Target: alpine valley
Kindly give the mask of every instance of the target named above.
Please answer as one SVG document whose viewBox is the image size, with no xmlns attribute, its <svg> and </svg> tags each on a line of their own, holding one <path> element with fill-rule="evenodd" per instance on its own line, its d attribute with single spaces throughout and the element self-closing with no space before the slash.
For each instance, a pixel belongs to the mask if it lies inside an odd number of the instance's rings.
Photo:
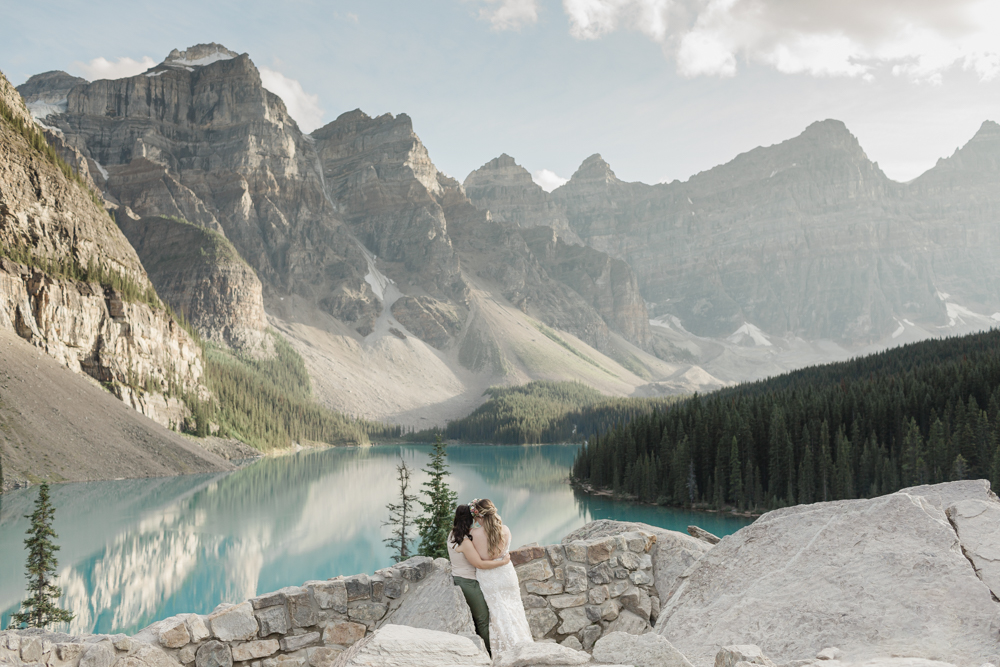
<svg viewBox="0 0 1000 667">
<path fill-rule="evenodd" d="M 651 185 L 622 182 L 599 154 L 588 158 L 565 185 L 546 193 L 510 155 L 500 155 L 459 181 L 438 171 L 408 116 L 350 111 L 310 134 L 303 134 L 279 97 L 266 89 L 251 58 L 212 43 L 179 50 L 137 77 L 90 82 L 61 72 L 38 73 L 16 89 L 0 75 L 4 115 L 0 153 L 0 326 L 23 359 L 43 353 L 71 371 L 104 384 L 120 399 L 166 427 L 177 427 L 191 416 L 180 394 L 208 401 L 212 393 L 202 379 L 206 348 L 257 361 L 274 358 L 287 342 L 303 359 L 315 401 L 334 412 L 406 428 L 425 428 L 467 415 L 485 400 L 486 388 L 538 380 L 578 381 L 610 396 L 657 396 L 702 391 L 928 338 L 988 329 L 1000 320 L 1000 125 L 987 121 L 969 143 L 909 184 L 888 179 L 841 121 L 821 120 L 779 145 L 758 148 L 686 181 Z M 217 469 L 227 462 L 214 457 L 179 469 Z M 186 445 L 162 428 L 148 437 Z M 6 466 L 32 467 L 13 455 L 3 453 Z"/>
</svg>

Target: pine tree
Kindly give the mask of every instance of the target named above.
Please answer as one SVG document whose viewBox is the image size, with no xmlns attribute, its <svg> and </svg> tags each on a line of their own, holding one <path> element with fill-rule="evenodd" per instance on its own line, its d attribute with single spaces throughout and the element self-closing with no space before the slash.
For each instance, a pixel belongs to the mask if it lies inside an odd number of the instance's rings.
<svg viewBox="0 0 1000 667">
<path fill-rule="evenodd" d="M 27 532 L 28 538 L 24 542 L 28 550 L 26 569 L 29 597 L 22 602 L 20 611 L 12 615 L 10 627 L 15 628 L 23 626 L 41 628 L 57 623 L 69 622 L 74 618 L 73 614 L 57 606 L 56 601 L 62 594 L 61 589 L 52 583 L 58 562 L 54 553 L 61 548 L 52 541 L 57 537 L 52 528 L 55 510 L 50 501 L 48 484 L 43 482 L 40 487 L 38 496 L 35 502 L 35 511 L 30 515 L 24 515 L 31 520 L 31 525 Z"/>
<path fill-rule="evenodd" d="M 966 459 L 960 454 L 958 454 L 955 459 L 950 472 L 950 481 L 960 481 L 968 478 L 968 465 Z"/>
<path fill-rule="evenodd" d="M 418 550 L 419 555 L 435 558 L 448 558 L 447 539 L 452 525 L 457 503 L 457 494 L 449 489 L 446 478 L 448 474 L 446 461 L 447 451 L 442 439 L 439 434 L 436 439 L 428 468 L 423 469 L 430 475 L 430 481 L 424 482 L 426 501 L 420 501 L 424 514 L 416 522 L 419 529 L 420 544 Z"/>
<path fill-rule="evenodd" d="M 733 437 L 730 452 L 730 488 L 731 500 L 741 511 L 746 506 L 743 489 L 742 473 L 738 441 L 735 435 Z"/>
<path fill-rule="evenodd" d="M 392 559 L 397 563 L 411 558 L 410 543 L 412 539 L 410 535 L 411 526 L 414 521 L 413 512 L 413 507 L 416 497 L 407 493 L 410 479 L 410 470 L 402 459 L 397 467 L 397 479 L 399 483 L 400 501 L 396 503 L 390 503 L 386 506 L 389 511 L 389 520 L 383 523 L 382 525 L 391 527 L 390 537 L 383 540 L 393 551 Z"/>
</svg>

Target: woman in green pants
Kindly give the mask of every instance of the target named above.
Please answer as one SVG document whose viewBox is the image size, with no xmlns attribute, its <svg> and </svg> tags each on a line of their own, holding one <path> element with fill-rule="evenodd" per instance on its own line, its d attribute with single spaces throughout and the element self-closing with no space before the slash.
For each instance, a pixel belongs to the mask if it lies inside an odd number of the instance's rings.
<svg viewBox="0 0 1000 667">
<path fill-rule="evenodd" d="M 509 553 L 502 560 L 492 561 L 483 561 L 474 547 L 470 533 L 473 523 L 473 518 L 469 505 L 461 504 L 457 508 L 448 546 L 449 557 L 452 565 L 453 580 L 462 590 L 471 611 L 477 634 L 485 641 L 486 650 L 490 652 L 489 624 L 490 620 L 488 607 L 476 577 L 476 569 L 490 569 L 502 566 L 510 561 Z"/>
</svg>

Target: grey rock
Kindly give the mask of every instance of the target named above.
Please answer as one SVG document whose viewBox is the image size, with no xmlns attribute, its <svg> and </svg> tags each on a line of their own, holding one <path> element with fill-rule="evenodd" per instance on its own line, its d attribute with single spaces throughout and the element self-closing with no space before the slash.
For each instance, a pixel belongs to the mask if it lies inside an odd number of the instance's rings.
<svg viewBox="0 0 1000 667">
<path fill-rule="evenodd" d="M 687 530 L 690 535 L 707 543 L 713 545 L 718 543 L 721 539 L 713 534 L 695 525 L 689 525 Z"/>
<path fill-rule="evenodd" d="M 345 582 L 342 580 L 334 580 L 332 581 L 323 581 L 309 582 L 305 585 L 312 593 L 320 609 L 332 609 L 341 613 L 346 613 L 348 601 L 348 596 Z"/>
<path fill-rule="evenodd" d="M 187 665 L 195 662 L 198 645 L 190 644 L 180 650 L 178 654 L 178 660 L 183 664 Z"/>
<path fill-rule="evenodd" d="M 286 589 L 286 597 L 289 614 L 293 627 L 308 627 L 316 625 L 319 619 L 318 614 L 318 607 L 310 594 L 310 590 L 296 587 L 290 589 Z"/>
<path fill-rule="evenodd" d="M 622 632 L 637 635 L 645 633 L 652 628 L 648 621 L 648 616 L 644 618 L 630 611 L 622 609 L 617 618 L 606 626 L 605 634 L 609 634 L 613 632 Z"/>
<path fill-rule="evenodd" d="M 489 656 L 478 648 L 469 638 L 444 632 L 387 624 L 344 652 L 336 663 L 337 667 L 490 667 L 491 663 Z"/>
<path fill-rule="evenodd" d="M 398 608 L 389 613 L 383 623 L 413 627 L 465 635 L 475 635 L 475 629 L 469 609 L 461 589 L 454 585 L 450 570 L 450 565 L 441 562 L 436 564 L 432 563 L 432 568 L 421 581 L 411 584 L 412 588 L 402 600 Z"/>
<path fill-rule="evenodd" d="M 212 636 L 205 619 L 201 615 L 195 614 L 185 614 L 181 616 L 186 622 L 191 642 L 200 642 Z"/>
<path fill-rule="evenodd" d="M 651 611 L 651 601 L 649 596 L 642 589 L 633 589 L 621 595 L 618 599 L 622 606 L 642 618 L 649 619 Z"/>
<path fill-rule="evenodd" d="M 283 637 L 280 641 L 280 647 L 282 651 L 288 652 L 292 652 L 320 643 L 322 638 L 320 632 L 310 632 L 302 635 L 290 635 Z"/>
<path fill-rule="evenodd" d="M 20 643 L 20 652 L 21 660 L 25 662 L 37 662 L 42 659 L 43 649 L 43 639 L 35 637 L 24 637 Z"/>
<path fill-rule="evenodd" d="M 587 595 L 581 593 L 577 594 L 554 595 L 548 599 L 549 604 L 555 609 L 561 609 L 582 606 L 587 603 Z"/>
<path fill-rule="evenodd" d="M 580 565 L 567 564 L 565 568 L 564 593 L 581 593 L 586 591 L 588 587 L 588 579 L 586 567 Z"/>
<path fill-rule="evenodd" d="M 610 598 L 610 593 L 607 586 L 596 586 L 590 589 L 588 596 L 590 604 L 595 605 L 600 605 L 608 599 Z"/>
<path fill-rule="evenodd" d="M 636 667 L 692 667 L 692 663 L 665 638 L 652 633 L 637 635 L 620 632 L 613 632 L 598 640 L 593 648 L 593 658 L 597 661 L 632 664 Z"/>
<path fill-rule="evenodd" d="M 578 632 L 591 623 L 588 617 L 586 609 L 582 607 L 574 607 L 560 610 L 558 615 L 562 621 L 557 630 L 558 634 L 572 634 Z"/>
<path fill-rule="evenodd" d="M 763 665 L 766 667 L 773 667 L 774 663 L 769 658 L 763 654 L 762 650 L 757 645 L 732 645 L 721 648 L 716 654 L 714 663 L 715 667 L 734 667 L 739 663 L 743 663 L 751 665 Z"/>
<path fill-rule="evenodd" d="M 818 660 L 838 660 L 842 655 L 842 651 L 835 647 L 827 647 L 817 653 L 815 658 Z"/>
<path fill-rule="evenodd" d="M 274 634 L 285 634 L 291 629 L 292 625 L 291 620 L 286 607 L 283 605 L 266 607 L 255 614 L 259 625 L 259 634 L 263 637 Z"/>
<path fill-rule="evenodd" d="M 550 595 L 557 595 L 563 593 L 564 587 L 563 582 L 553 579 L 543 581 L 529 580 L 525 582 L 525 590 L 530 593 L 549 596 Z"/>
<path fill-rule="evenodd" d="M 617 545 L 616 540 L 612 537 L 594 540 L 589 543 L 587 547 L 587 562 L 592 565 L 605 562 L 611 559 L 613 553 Z"/>
<path fill-rule="evenodd" d="M 632 585 L 629 580 L 616 580 L 612 581 L 608 587 L 610 593 L 612 597 L 617 597 L 621 595 L 631 588 Z"/>
<path fill-rule="evenodd" d="M 377 621 L 384 617 L 388 609 L 387 603 L 380 603 L 367 601 L 358 603 L 357 606 L 350 608 L 347 615 L 353 620 L 369 623 Z"/>
<path fill-rule="evenodd" d="M 575 635 L 571 635 L 560 642 L 560 644 L 574 650 L 579 651 L 584 650 L 583 645 L 579 638 Z"/>
<path fill-rule="evenodd" d="M 549 559 L 554 567 L 562 566 L 565 561 L 565 551 L 562 545 L 557 544 L 555 545 L 550 545 L 545 547 Z"/>
<path fill-rule="evenodd" d="M 397 599 L 401 597 L 407 592 L 409 585 L 407 581 L 401 577 L 395 577 L 386 581 L 384 585 L 384 593 L 387 598 L 392 599 Z"/>
<path fill-rule="evenodd" d="M 82 653 L 84 646 L 78 643 L 71 643 L 68 642 L 56 644 L 56 652 L 58 660 L 65 662 L 72 662 L 78 659 Z"/>
<path fill-rule="evenodd" d="M 563 544 L 566 555 L 569 560 L 580 563 L 587 563 L 587 545 L 581 541 L 577 541 L 570 543 L 564 539 Z"/>
<path fill-rule="evenodd" d="M 307 663 L 312 667 L 332 667 L 343 651 L 340 647 L 331 647 L 325 646 L 323 647 L 315 647 L 307 649 Z"/>
<path fill-rule="evenodd" d="M 642 565 L 642 560 L 640 556 L 633 552 L 629 551 L 621 554 L 618 557 L 619 564 L 629 570 L 638 570 Z"/>
<path fill-rule="evenodd" d="M 552 569 L 547 560 L 543 559 L 537 559 L 515 568 L 519 581 L 523 582 L 528 581 L 543 581 L 554 576 Z"/>
<path fill-rule="evenodd" d="M 601 637 L 603 630 L 600 624 L 594 624 L 587 627 L 580 633 L 581 639 L 584 649 L 590 651 L 597 640 Z"/>
<path fill-rule="evenodd" d="M 543 638 L 559 623 L 559 619 L 553 611 L 549 607 L 538 609 L 525 609 L 526 617 L 534 639 L 538 640 Z"/>
<path fill-rule="evenodd" d="M 588 575 L 588 579 L 592 584 L 597 585 L 607 584 L 611 582 L 615 579 L 614 572 L 607 562 L 603 562 L 591 569 Z"/>
<path fill-rule="evenodd" d="M 637 571 L 629 573 L 628 579 L 634 584 L 638 586 L 650 586 L 655 583 L 651 574 L 645 571 Z"/>
<path fill-rule="evenodd" d="M 232 657 L 235 662 L 254 660 L 271 656 L 281 648 L 278 640 L 271 639 L 238 643 L 231 644 Z"/>
<path fill-rule="evenodd" d="M 1000 612 L 991 593 L 961 551 L 959 537 L 944 511 L 927 497 L 959 503 L 962 493 L 990 503 L 983 484 L 962 482 L 906 490 L 869 500 L 849 500 L 786 508 L 770 512 L 713 547 L 684 578 L 673 597 L 662 603 L 656 632 L 665 636 L 697 665 L 712 660 L 719 644 L 756 643 L 766 647 L 769 657 L 779 663 L 811 655 L 833 644 L 852 660 L 866 660 L 904 647 L 909 657 L 931 659 L 946 655 L 957 664 L 980 664 L 996 654 L 995 627 L 1000 627 Z"/>
<path fill-rule="evenodd" d="M 994 500 L 966 499 L 947 507 L 946 515 L 957 533 L 963 553 L 973 565 L 977 575 L 990 589 L 995 597 L 1000 599 L 1000 503 Z"/>
<path fill-rule="evenodd" d="M 548 603 L 545 598 L 538 595 L 529 594 L 522 597 L 522 602 L 525 609 L 538 609 L 547 607 Z"/>
<path fill-rule="evenodd" d="M 586 653 L 569 647 L 554 643 L 533 642 L 535 643 L 522 643 L 500 656 L 496 662 L 496 667 L 536 667 L 564 665 L 582 665 L 590 662 L 590 656 Z"/>
<path fill-rule="evenodd" d="M 372 595 L 372 600 L 377 601 L 381 601 L 384 594 L 385 582 L 385 578 L 379 575 L 375 575 L 371 577 Z"/>
<path fill-rule="evenodd" d="M 253 614 L 253 607 L 248 601 L 244 603 L 223 608 L 213 612 L 208 618 L 213 635 L 223 641 L 246 640 L 254 638 L 258 630 L 258 624 Z"/>
<path fill-rule="evenodd" d="M 285 602 L 285 593 L 282 591 L 277 591 L 253 598 L 250 601 L 254 609 L 257 610 L 278 605 L 283 605 Z"/>
<path fill-rule="evenodd" d="M 230 647 L 226 644 L 215 640 L 211 640 L 201 645 L 198 649 L 196 655 L 196 667 L 232 667 L 233 661 Z"/>
<path fill-rule="evenodd" d="M 110 667 L 116 661 L 116 654 L 112 642 L 105 640 L 88 646 L 81 652 L 79 667 Z M 206 667 L 200 665 L 197 667 Z"/>
<path fill-rule="evenodd" d="M 628 579 L 630 574 L 628 570 L 623 567 L 617 567 L 612 570 L 615 579 Z"/>
<path fill-rule="evenodd" d="M 368 575 L 364 574 L 359 574 L 344 579 L 344 583 L 346 588 L 348 602 L 360 600 L 366 600 L 371 598 L 371 584 Z"/>
</svg>

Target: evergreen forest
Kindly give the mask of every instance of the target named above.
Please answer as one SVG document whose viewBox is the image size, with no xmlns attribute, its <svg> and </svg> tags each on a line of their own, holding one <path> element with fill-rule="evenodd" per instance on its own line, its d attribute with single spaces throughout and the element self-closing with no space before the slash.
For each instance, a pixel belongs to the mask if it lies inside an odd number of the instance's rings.
<svg viewBox="0 0 1000 667">
<path fill-rule="evenodd" d="M 592 439 L 578 452 L 572 476 L 577 482 L 651 503 L 758 511 L 811 502 L 879 496 L 911 486 L 971 478 L 987 478 L 1000 487 L 1000 329 L 985 333 L 916 343 L 850 361 L 814 367 L 694 397 L 620 425 Z"/>
<path fill-rule="evenodd" d="M 502 444 L 581 442 L 591 434 L 604 432 L 618 424 L 625 424 L 640 416 L 650 415 L 676 401 L 676 397 L 662 398 L 618 398 L 608 397 L 580 382 L 535 381 L 524 385 L 505 387 L 493 387 L 484 392 L 490 398 L 467 417 L 449 422 L 443 432 L 447 439 L 468 442 L 484 442 Z M 430 442 L 443 431 L 432 429 L 407 435 L 409 441 Z"/>
<path fill-rule="evenodd" d="M 366 444 L 370 438 L 400 438 L 401 427 L 365 421 L 334 412 L 317 404 L 311 393 L 310 379 L 301 356 L 279 335 L 272 331 L 276 354 L 273 358 L 263 359 L 242 356 L 210 344 L 204 344 L 205 382 L 214 395 L 212 402 L 202 403 L 188 400 L 202 435 L 206 435 L 208 421 L 218 422 L 221 434 L 234 437 L 261 450 L 286 447 L 296 442 L 312 441 L 333 444 Z"/>
</svg>

